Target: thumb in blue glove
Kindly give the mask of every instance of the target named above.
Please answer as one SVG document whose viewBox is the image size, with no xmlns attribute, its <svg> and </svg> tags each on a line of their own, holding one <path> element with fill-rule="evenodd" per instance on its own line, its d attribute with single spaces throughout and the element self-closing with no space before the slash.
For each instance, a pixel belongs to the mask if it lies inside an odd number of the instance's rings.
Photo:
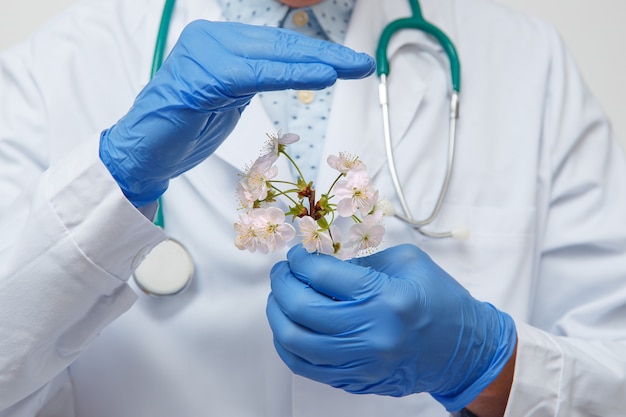
<svg viewBox="0 0 626 417">
<path fill-rule="evenodd" d="M 310 254 L 300 246 L 290 249 L 287 261 L 276 264 L 271 273 L 272 291 L 268 299 L 267 314 L 278 354 L 294 373 L 354 393 L 370 393 L 394 396 L 403 396 L 420 392 L 429 392 L 450 411 L 456 411 L 466 406 L 497 377 L 515 350 L 516 330 L 512 318 L 489 304 L 476 300 L 458 283 L 414 245 L 400 245 L 367 257 L 344 261 L 322 254 Z"/>
<path fill-rule="evenodd" d="M 169 180 L 190 169 L 211 155 L 233 129 L 244 110 L 256 92 L 286 89 L 321 89 L 333 84 L 339 78 L 362 78 L 372 73 L 375 66 L 372 58 L 339 45 L 310 38 L 287 30 L 223 22 L 194 21 L 184 29 L 177 43 L 159 71 L 140 93 L 129 112 L 116 124 L 102 133 L 100 144 L 100 157 L 129 200 L 137 207 L 153 202 L 167 189 Z"/>
</svg>

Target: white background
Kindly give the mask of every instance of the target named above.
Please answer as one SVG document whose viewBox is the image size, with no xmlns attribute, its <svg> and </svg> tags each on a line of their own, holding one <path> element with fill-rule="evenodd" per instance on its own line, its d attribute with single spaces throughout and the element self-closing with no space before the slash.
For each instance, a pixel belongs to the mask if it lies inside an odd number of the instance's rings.
<svg viewBox="0 0 626 417">
<path fill-rule="evenodd" d="M 497 0 L 503 3 L 532 14 L 550 22 L 558 28 L 575 56 L 589 85 L 608 113 L 622 143 L 626 147 L 626 83 L 624 79 L 626 75 L 626 26 L 622 23 L 626 15 L 626 0 Z M 18 42 L 48 18 L 72 4 L 75 0 L 0 0 L 0 49 L 6 48 Z"/>
</svg>

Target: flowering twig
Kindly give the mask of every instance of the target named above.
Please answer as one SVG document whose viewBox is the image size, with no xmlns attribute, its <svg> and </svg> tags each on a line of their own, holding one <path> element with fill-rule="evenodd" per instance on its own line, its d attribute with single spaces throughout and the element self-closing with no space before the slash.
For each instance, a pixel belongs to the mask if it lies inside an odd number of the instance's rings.
<svg viewBox="0 0 626 417">
<path fill-rule="evenodd" d="M 344 153 L 328 156 L 328 165 L 340 173 L 327 190 L 317 199 L 313 182 L 307 182 L 297 164 L 286 151 L 288 145 L 300 139 L 297 135 L 289 133 L 284 135 L 269 135 L 261 155 L 251 166 L 247 167 L 237 186 L 237 193 L 240 203 L 239 221 L 234 225 L 236 233 L 235 243 L 238 248 L 267 253 L 283 247 L 298 234 L 307 251 L 328 254 L 342 258 L 346 258 L 372 252 L 381 244 L 385 230 L 381 223 L 384 217 L 389 213 L 390 205 L 383 199 L 379 199 L 379 195 L 367 173 L 365 165 L 358 157 Z M 299 174 L 297 183 L 273 179 L 279 174 L 275 163 L 281 155 L 285 156 Z M 349 230 L 349 239 L 343 243 L 336 222 L 340 218 L 351 219 L 353 223 Z M 285 212 L 274 205 L 281 196 L 285 198 L 289 209 Z M 291 223 L 296 223 L 298 233 L 294 227 Z"/>
</svg>

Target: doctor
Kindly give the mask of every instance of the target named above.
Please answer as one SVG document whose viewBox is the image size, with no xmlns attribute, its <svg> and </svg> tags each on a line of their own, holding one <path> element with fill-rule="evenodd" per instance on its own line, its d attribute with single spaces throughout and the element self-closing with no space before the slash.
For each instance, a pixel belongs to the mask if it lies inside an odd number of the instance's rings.
<svg viewBox="0 0 626 417">
<path fill-rule="evenodd" d="M 302 160 L 314 155 L 308 169 L 324 183 L 331 171 L 318 161 L 344 150 L 362 157 L 381 192 L 394 199 L 384 160 L 381 125 L 371 58 L 354 50 L 373 54 L 379 32 L 388 21 L 409 14 L 404 0 L 280 4 L 274 1 L 179 0 L 172 23 L 168 58 L 154 80 L 148 80 L 153 45 L 163 2 L 155 0 L 81 1 L 22 44 L 0 56 L 0 386 L 0 416 L 320 416 L 443 416 L 463 408 L 480 416 L 621 416 L 626 408 L 626 315 L 626 161 L 598 104 L 591 98 L 568 53 L 551 27 L 488 1 L 425 0 L 424 14 L 454 39 L 463 63 L 463 106 L 459 123 L 458 156 L 447 200 L 433 228 L 467 227 L 472 235 L 465 241 L 428 239 L 395 219 L 387 221 L 385 251 L 347 263 L 293 249 L 286 253 L 258 256 L 234 248 L 235 187 L 241 167 L 254 158 L 266 132 L 292 131 L 303 136 Z M 447 81 L 441 48 L 420 32 L 405 32 L 393 39 L 390 52 L 394 75 L 390 80 L 396 153 L 410 203 L 418 213 L 431 207 L 444 171 Z M 195 278 L 187 291 L 168 299 L 142 294 L 130 277 L 147 253 L 167 235 L 185 243 L 194 258 Z M 284 26 L 336 42 L 332 43 L 270 29 L 198 19 Z M 160 195 L 166 221 L 164 231 L 151 223 Z"/>
</svg>

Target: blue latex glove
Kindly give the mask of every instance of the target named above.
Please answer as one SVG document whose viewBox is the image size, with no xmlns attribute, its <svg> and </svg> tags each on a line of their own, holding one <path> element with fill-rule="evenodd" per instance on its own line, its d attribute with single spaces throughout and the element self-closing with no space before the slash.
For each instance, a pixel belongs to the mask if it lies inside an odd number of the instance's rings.
<svg viewBox="0 0 626 417">
<path fill-rule="evenodd" d="M 350 392 L 400 396 L 421 392 L 429 392 L 450 411 L 456 411 L 466 406 L 496 378 L 513 353 L 516 345 L 516 331 L 512 318 L 489 304 L 476 300 L 458 283 L 414 245 L 400 245 L 364 258 L 345 261 L 321 254 L 310 254 L 300 246 L 290 249 L 287 261 L 276 264 L 271 273 L 272 292 L 268 301 L 267 312 L 278 354 L 294 373 Z"/>
<path fill-rule="evenodd" d="M 137 207 L 153 202 L 167 189 L 169 180 L 192 168 L 210 155 L 231 132 L 255 93 L 263 91 L 287 89 L 321 89 L 333 84 L 339 78 L 360 78 L 372 74 L 375 65 L 372 58 L 339 45 L 310 38 L 288 30 L 221 22 L 195 21 L 186 27 L 163 66 L 137 97 L 130 111 L 115 125 L 101 134 L 100 157 L 130 201 Z"/>
</svg>

